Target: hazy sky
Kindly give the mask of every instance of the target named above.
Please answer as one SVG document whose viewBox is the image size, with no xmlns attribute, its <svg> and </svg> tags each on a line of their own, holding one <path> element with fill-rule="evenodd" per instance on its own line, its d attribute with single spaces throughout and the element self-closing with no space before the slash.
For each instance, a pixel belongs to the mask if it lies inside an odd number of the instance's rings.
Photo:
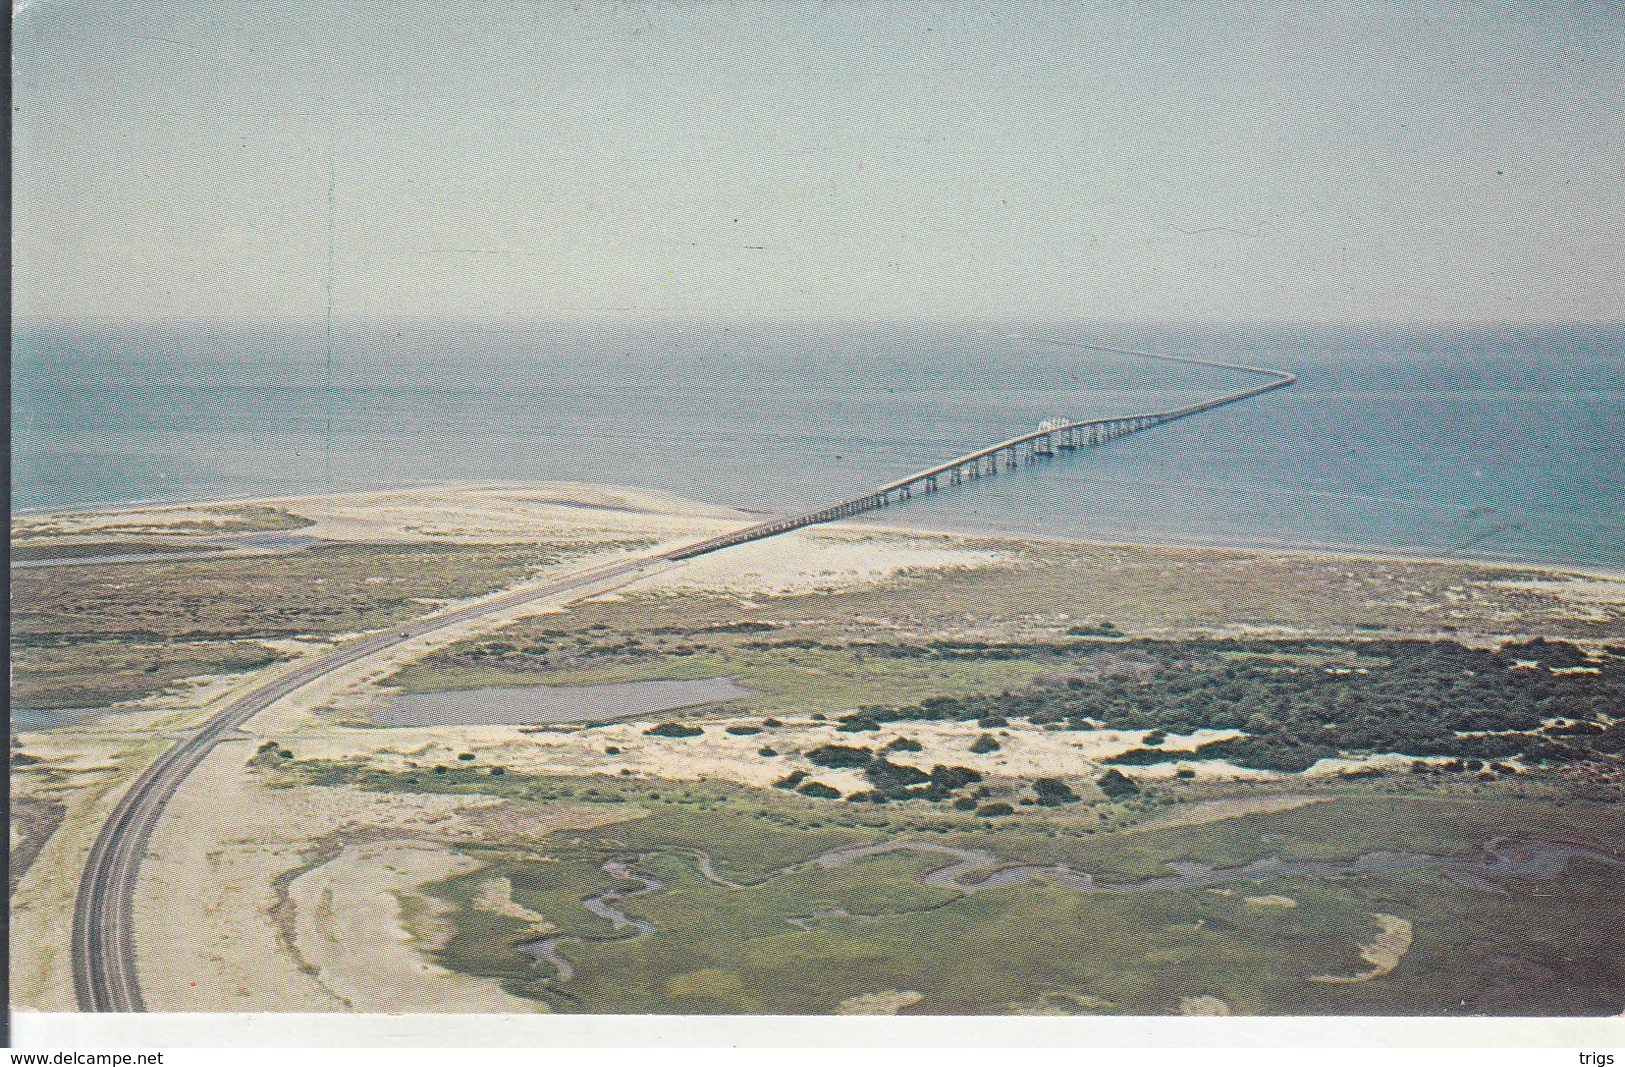
<svg viewBox="0 0 1625 1067">
<path fill-rule="evenodd" d="M 655 316 L 1370 322 L 1621 320 L 1625 284 L 1625 3 L 1157 4 L 601 3 L 30 0 L 15 17 L 14 304 L 18 315 L 151 317 L 318 316 L 327 304 L 329 151 L 333 162 L 335 313 L 345 317 L 515 316 L 526 319 Z"/>
</svg>

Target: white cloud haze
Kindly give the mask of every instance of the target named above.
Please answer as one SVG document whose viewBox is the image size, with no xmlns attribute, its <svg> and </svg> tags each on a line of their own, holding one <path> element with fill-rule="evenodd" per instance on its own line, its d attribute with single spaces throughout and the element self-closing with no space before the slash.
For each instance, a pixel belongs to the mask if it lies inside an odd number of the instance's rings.
<svg viewBox="0 0 1625 1067">
<path fill-rule="evenodd" d="M 509 316 L 531 319 L 637 316 L 1392 322 L 1617 321 L 1625 299 L 1625 50 L 1621 5 L 1341 4 L 1317 10 L 1294 4 L 477 3 L 52 0 L 19 12 L 15 27 L 14 285 L 18 315 L 135 317 L 316 316 L 325 308 L 329 142 L 335 171 L 335 309 L 346 317 Z"/>
</svg>

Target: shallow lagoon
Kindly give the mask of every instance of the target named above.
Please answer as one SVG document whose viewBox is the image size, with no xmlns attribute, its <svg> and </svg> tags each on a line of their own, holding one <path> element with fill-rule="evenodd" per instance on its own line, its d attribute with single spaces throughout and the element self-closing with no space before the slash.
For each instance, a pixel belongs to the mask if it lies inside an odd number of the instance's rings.
<svg viewBox="0 0 1625 1067">
<path fill-rule="evenodd" d="M 36 731 L 56 729 L 89 723 L 109 713 L 112 709 L 104 707 L 85 708 L 32 709 L 22 708 L 10 708 L 10 722 L 13 730 Z"/>
</svg>

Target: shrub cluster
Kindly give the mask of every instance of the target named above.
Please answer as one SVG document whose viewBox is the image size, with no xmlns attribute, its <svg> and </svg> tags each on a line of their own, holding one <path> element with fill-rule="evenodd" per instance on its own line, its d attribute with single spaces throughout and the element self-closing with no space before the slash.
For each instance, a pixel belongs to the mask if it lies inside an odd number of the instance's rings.
<svg viewBox="0 0 1625 1067">
<path fill-rule="evenodd" d="M 1075 802 L 1080 799 L 1070 786 L 1058 778 L 1050 777 L 1041 777 L 1034 780 L 1033 787 L 1037 795 L 1037 803 L 1046 806 L 1058 806 L 1065 803 Z"/>
<path fill-rule="evenodd" d="M 701 736 L 704 732 L 702 728 L 675 722 L 669 722 L 660 724 L 644 731 L 645 735 L 676 738 L 683 738 Z"/>
<path fill-rule="evenodd" d="M 815 748 L 807 752 L 807 759 L 816 765 L 828 768 L 865 768 L 874 758 L 872 751 L 866 747 L 858 747 L 833 744 L 827 744 Z"/>
<path fill-rule="evenodd" d="M 866 747 L 826 744 L 808 751 L 805 757 L 815 765 L 827 768 L 858 768 L 875 788 L 850 794 L 847 799 L 854 802 L 885 803 L 894 800 L 921 799 L 944 802 L 953 799 L 953 791 L 981 781 L 981 774 L 970 767 L 937 765 L 929 773 L 912 765 L 893 762 L 885 756 L 887 752 L 896 751 L 896 746 L 890 746 L 877 753 Z M 805 772 L 797 772 L 777 783 L 784 788 L 794 788 L 805 776 Z"/>
<path fill-rule="evenodd" d="M 1498 760 L 1520 755 L 1528 762 L 1560 763 L 1625 753 L 1625 700 L 1625 663 L 1613 658 L 1594 662 L 1572 644 L 1538 639 L 1493 651 L 1466 647 L 1458 642 L 1415 639 L 1345 641 L 1325 640 L 1127 639 L 1113 643 L 1111 655 L 1134 670 L 1098 670 L 1095 677 L 1072 677 L 1065 685 L 1035 686 L 1018 692 L 931 698 L 903 708 L 864 707 L 854 717 L 873 724 L 902 721 L 982 721 L 1027 717 L 1032 724 L 1057 728 L 1148 730 L 1144 747 L 1113 758 L 1120 765 L 1148 765 L 1190 756 L 1156 750 L 1165 735 L 1207 729 L 1244 731 L 1246 736 L 1207 743 L 1194 758 L 1221 758 L 1259 769 L 1298 771 L 1327 756 L 1398 752 L 1419 756 Z M 1100 645 L 1081 641 L 1076 647 L 1043 646 L 1028 653 L 1100 657 Z M 1553 674 L 1549 668 L 1592 666 L 1597 673 Z M 1332 666 L 1305 665 L 1305 655 L 1331 659 Z"/>
<path fill-rule="evenodd" d="M 1101 778 L 1097 779 L 1097 784 L 1107 797 L 1114 798 L 1138 794 L 1140 790 L 1138 785 L 1130 778 L 1117 769 L 1111 768 Z"/>
</svg>

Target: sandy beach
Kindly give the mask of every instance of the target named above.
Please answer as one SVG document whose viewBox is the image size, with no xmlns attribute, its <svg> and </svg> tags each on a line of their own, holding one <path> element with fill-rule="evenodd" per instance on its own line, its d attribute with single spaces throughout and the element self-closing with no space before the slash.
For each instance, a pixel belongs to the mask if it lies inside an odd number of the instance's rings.
<svg viewBox="0 0 1625 1067">
<path fill-rule="evenodd" d="M 508 726 L 362 727 L 343 724 L 382 698 L 381 682 L 402 666 L 448 644 L 564 608 L 564 597 L 436 633 L 361 662 L 283 700 L 248 724 L 244 741 L 222 744 L 170 804 L 142 874 L 137 902 L 142 976 L 151 1007 L 175 1010 L 359 1010 L 453 998 L 463 1010 L 534 1010 L 488 982 L 437 973 L 421 956 L 434 939 L 433 904 L 413 895 L 422 883 L 474 867 L 443 842 L 501 837 L 504 805 L 489 798 L 363 794 L 344 789 L 275 789 L 245 765 L 259 743 L 270 739 L 304 759 L 351 761 L 393 771 L 455 762 L 462 753 L 519 772 L 770 785 L 803 753 L 825 743 L 861 743 L 879 748 L 904 735 L 920 747 L 906 761 L 972 767 L 992 783 L 1051 775 L 1083 785 L 1115 754 L 1140 746 L 1147 731 L 995 730 L 1002 747 L 984 755 L 968 751 L 982 728 L 963 722 L 903 722 L 855 740 L 829 723 L 793 718 L 764 737 L 727 734 L 726 726 L 760 721 L 760 711 L 701 716 L 699 738 L 649 737 L 650 717 L 550 732 Z M 1602 572 L 1388 557 L 1030 541 L 852 524 L 807 528 L 679 565 L 664 565 L 599 597 L 612 599 L 698 595 L 727 598 L 746 611 L 786 598 L 883 587 L 895 578 L 996 571 L 1039 573 L 1059 558 L 1076 568 L 1127 569 L 1178 590 L 1187 581 L 1247 581 L 1260 568 L 1306 568 L 1373 601 L 1386 596 L 1421 618 L 1451 618 L 1470 640 L 1505 640 L 1543 618 L 1625 633 L 1625 576 Z M 314 521 L 297 532 L 322 542 L 577 543 L 583 550 L 540 576 L 745 526 L 753 517 L 653 492 L 562 484 L 460 487 L 252 501 Z M 78 871 L 109 798 L 175 733 L 203 720 L 226 699 L 299 661 L 239 674 L 200 677 L 84 726 L 18 737 L 41 764 L 14 772 L 12 793 L 62 803 L 68 812 L 12 898 L 13 944 L 64 943 Z M 14 517 L 13 536 L 24 540 L 195 537 L 198 524 L 220 521 L 242 502 Z M 44 949 L 14 957 L 13 1000 L 28 1007 L 68 1010 L 73 994 L 65 955 Z M 1143 781 L 1169 777 L 1182 765 L 1198 782 L 1268 782 L 1284 777 L 1211 759 L 1126 768 Z M 1301 805 L 1311 799 L 1296 795 L 1171 814 L 1158 826 L 1197 823 Z M 366 925 L 364 956 L 341 952 L 321 915 L 342 904 L 348 922 Z M 1306 778 L 1409 762 L 1396 754 L 1323 761 Z M 1069 620 L 1041 615 L 1014 619 L 1010 633 L 1062 633 Z M 815 778 L 846 794 L 869 786 L 854 770 L 826 770 Z M 1314 626 L 1301 619 L 1274 625 L 1239 623 L 1231 632 L 1306 634 Z M 1166 739 L 1173 755 L 1236 731 L 1203 731 Z M 911 994 L 887 992 L 847 1010 L 886 1010 Z M 281 644 L 297 658 L 330 646 L 339 637 Z M 602 813 L 547 814 L 587 826 Z M 410 923 L 398 901 L 417 899 Z M 778 757 L 758 754 L 770 739 Z"/>
</svg>

